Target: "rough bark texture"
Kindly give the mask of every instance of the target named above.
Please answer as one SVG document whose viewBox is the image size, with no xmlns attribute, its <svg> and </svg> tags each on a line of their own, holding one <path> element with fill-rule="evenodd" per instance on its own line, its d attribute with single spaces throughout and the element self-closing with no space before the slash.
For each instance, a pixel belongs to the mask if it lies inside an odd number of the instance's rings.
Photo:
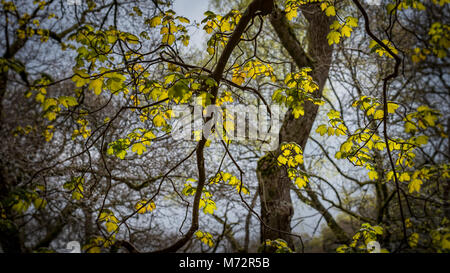
<svg viewBox="0 0 450 273">
<path fill-rule="evenodd" d="M 320 97 L 327 78 L 332 55 L 332 47 L 328 46 L 327 36 L 332 18 L 325 15 L 317 4 L 312 4 L 301 7 L 302 13 L 309 23 L 307 36 L 308 40 L 308 50 L 307 54 L 297 39 L 283 13 L 275 9 L 271 16 L 271 23 L 283 45 L 298 68 L 309 67 L 313 69 L 312 75 L 319 87 L 314 96 Z M 279 152 L 279 148 L 260 159 L 258 163 L 257 175 L 260 185 L 261 217 L 265 224 L 261 225 L 261 241 L 268 239 L 272 240 L 280 238 L 286 241 L 293 248 L 291 232 L 290 221 L 294 211 L 292 205 L 290 190 L 291 183 L 284 168 L 278 167 L 276 159 Z M 279 135 L 279 143 L 286 142 L 294 142 L 298 144 L 304 149 L 318 111 L 318 106 L 307 101 L 304 106 L 305 114 L 296 120 L 290 109 L 285 117 Z"/>
</svg>

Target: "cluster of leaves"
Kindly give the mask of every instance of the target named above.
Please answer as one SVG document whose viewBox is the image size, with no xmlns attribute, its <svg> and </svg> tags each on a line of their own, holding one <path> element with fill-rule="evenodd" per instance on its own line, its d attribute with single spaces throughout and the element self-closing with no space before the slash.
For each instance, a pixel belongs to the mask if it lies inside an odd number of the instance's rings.
<svg viewBox="0 0 450 273">
<path fill-rule="evenodd" d="M 16 30 L 16 34 L 18 38 L 23 40 L 31 38 L 35 35 L 39 36 L 40 41 L 43 43 L 47 42 L 49 37 L 50 31 L 45 28 L 40 28 L 40 20 L 36 18 L 32 19 L 31 15 L 27 13 L 19 14 L 17 8 L 16 4 L 12 1 L 8 1 L 2 0 L 1 4 L 5 13 L 9 12 L 17 15 L 17 21 L 19 26 Z M 39 9 L 44 9 L 47 4 L 45 1 L 34 1 L 34 5 L 35 3 Z M 47 17 L 48 19 L 57 18 L 54 13 L 50 13 Z"/>
<path fill-rule="evenodd" d="M 293 250 L 288 246 L 287 242 L 281 239 L 270 240 L 268 239 L 263 242 L 263 243 L 259 248 L 259 252 L 262 252 L 264 249 L 264 252 L 277 253 L 293 253 Z"/>
<path fill-rule="evenodd" d="M 292 20 L 294 18 L 298 16 L 298 10 L 302 4 L 303 5 L 313 3 L 318 3 L 322 2 L 321 7 L 323 11 L 324 9 L 328 17 L 329 16 L 333 16 L 337 15 L 335 9 L 330 0 L 286 0 L 285 3 L 285 9 L 286 17 L 288 20 Z"/>
<path fill-rule="evenodd" d="M 114 238 L 115 238 L 115 234 L 117 233 L 119 229 L 119 224 L 118 226 L 119 221 L 111 210 L 107 209 L 103 209 L 100 214 L 98 218 L 98 221 L 104 223 L 106 230 L 109 234 L 114 233 L 109 237 Z"/>
<path fill-rule="evenodd" d="M 203 188 L 201 197 L 199 201 L 199 208 L 202 209 L 205 214 L 213 214 L 214 212 L 217 208 L 216 203 L 211 199 L 212 195 L 211 193 L 204 188 Z M 184 189 L 182 190 L 182 194 L 186 196 L 194 196 L 198 188 L 193 186 L 193 183 L 198 182 L 194 179 L 188 179 L 184 185 Z"/>
<path fill-rule="evenodd" d="M 373 241 L 377 243 L 378 236 L 383 235 L 383 228 L 379 226 L 373 226 L 368 223 L 363 223 L 360 228 L 352 238 L 352 242 L 348 245 L 342 245 L 338 247 L 336 251 L 339 253 L 372 253 L 375 251 L 379 251 L 382 253 L 388 253 L 387 249 L 381 249 L 377 250 L 372 248 L 376 245 L 372 245 Z"/>
<path fill-rule="evenodd" d="M 416 170 L 414 165 L 417 149 L 427 144 L 429 137 L 423 134 L 416 136 L 417 128 L 416 123 L 422 129 L 433 127 L 441 131 L 441 136 L 446 136 L 438 126 L 439 111 L 431 109 L 425 106 L 419 106 L 417 111 L 409 114 L 403 119 L 404 123 L 405 132 L 411 134 L 411 138 L 405 139 L 398 138 L 388 140 L 388 143 L 382 140 L 374 128 L 359 128 L 355 132 L 350 133 L 344 123 L 338 111 L 330 110 L 328 114 L 329 122 L 330 127 L 324 124 L 318 126 L 316 132 L 323 136 L 325 134 L 338 136 L 343 135 L 347 135 L 347 140 L 341 144 L 340 149 L 334 156 L 338 159 L 346 158 L 356 166 L 364 166 L 369 170 L 368 174 L 369 180 L 375 180 L 379 179 L 379 171 L 374 162 L 372 150 L 384 151 L 388 145 L 389 149 L 397 154 L 397 158 L 395 162 L 397 178 L 401 182 L 409 182 L 409 193 L 418 192 L 424 180 L 431 180 L 432 174 L 439 174 L 443 176 L 448 176 L 445 166 L 426 166 Z M 384 111 L 382 105 L 377 99 L 365 96 L 362 96 L 351 105 L 361 110 L 370 122 L 380 121 L 384 119 Z M 388 102 L 387 107 L 388 114 L 395 114 L 400 105 L 393 102 Z M 393 176 L 393 170 L 386 173 L 386 181 L 390 181 Z"/>
<path fill-rule="evenodd" d="M 42 195 L 45 189 L 43 185 L 37 185 L 35 189 L 33 190 L 19 189 L 14 192 L 11 196 L 7 203 L 8 206 L 11 206 L 12 210 L 20 214 L 25 213 L 29 209 L 32 204 L 36 210 L 44 209 L 48 203 Z M 2 218 L 6 218 L 3 208 L 2 209 Z"/>
<path fill-rule="evenodd" d="M 156 204 L 151 200 L 141 200 L 136 203 L 135 208 L 138 214 L 144 214 L 148 212 L 152 212 L 156 207 Z"/>
<path fill-rule="evenodd" d="M 145 23 L 149 25 L 152 29 L 156 27 L 161 26 L 160 33 L 162 36 L 162 43 L 172 45 L 177 39 L 181 40 L 184 45 L 188 47 L 190 38 L 187 34 L 187 31 L 184 25 L 190 23 L 189 19 L 181 16 L 174 16 L 177 14 L 172 10 L 168 10 L 163 13 L 161 13 L 151 18 L 146 20 Z M 180 34 L 178 38 L 174 35 L 178 33 Z M 178 20 L 178 24 L 176 23 Z"/>
<path fill-rule="evenodd" d="M 247 79 L 251 80 L 261 76 L 270 77 L 272 82 L 276 82 L 276 77 L 274 73 L 273 69 L 269 63 L 265 64 L 257 60 L 251 60 L 240 66 L 236 64 L 233 69 L 232 83 L 233 82 L 241 86 Z"/>
<path fill-rule="evenodd" d="M 195 234 L 196 238 L 206 245 L 210 247 L 212 247 L 214 246 L 214 242 L 213 237 L 209 232 L 206 232 L 199 230 L 195 232 Z"/>
<path fill-rule="evenodd" d="M 421 40 L 427 42 L 421 47 L 415 47 L 412 51 L 411 59 L 415 63 L 425 61 L 428 55 L 432 53 L 438 58 L 445 58 L 447 55 L 447 51 L 450 46 L 450 33 L 449 35 L 450 26 L 441 22 L 435 22 L 431 24 L 428 33 L 428 37 Z M 396 3 L 390 3 L 386 5 L 386 10 L 388 14 L 393 14 L 399 11 L 404 11 L 411 9 L 414 11 L 423 11 L 427 8 L 420 0 L 403 0 Z M 438 10 L 450 3 L 450 0 L 431 0 Z M 381 55 L 383 53 L 377 52 Z"/>
<path fill-rule="evenodd" d="M 334 135 L 338 136 L 342 135 L 346 135 L 348 130 L 341 116 L 340 112 L 333 109 L 331 109 L 327 114 L 329 120 L 328 123 L 330 125 L 323 124 L 319 125 L 315 132 L 319 133 L 322 136 L 326 134 L 329 136 Z"/>
<path fill-rule="evenodd" d="M 83 198 L 84 196 L 84 189 L 83 185 L 85 181 L 84 178 L 85 177 L 71 177 L 71 180 L 70 180 L 63 184 L 64 189 L 68 190 L 71 194 L 72 199 L 77 200 L 79 200 Z"/>
<path fill-rule="evenodd" d="M 441 253 L 450 253 L 450 220 L 446 218 L 444 218 L 438 228 L 433 230 L 430 232 L 433 246 L 436 250 L 436 252 Z"/>
<path fill-rule="evenodd" d="M 132 132 L 128 134 L 126 138 L 120 139 L 109 143 L 107 153 L 111 155 L 116 155 L 119 159 L 124 159 L 127 154 L 127 150 L 131 147 L 131 151 L 136 153 L 139 155 L 143 154 L 151 144 L 151 141 L 156 137 L 152 131 L 141 128 L 135 128 Z M 158 120 L 156 123 L 158 124 Z"/>
<path fill-rule="evenodd" d="M 329 45 L 336 44 L 340 43 L 341 38 L 348 37 L 350 37 L 354 27 L 355 29 L 358 25 L 358 19 L 354 17 L 348 16 L 347 16 L 343 22 L 336 20 L 333 23 L 330 27 L 331 31 L 329 32 L 327 36 L 328 42 Z"/>
<path fill-rule="evenodd" d="M 207 51 L 210 55 L 214 55 L 217 50 L 219 46 L 223 48 L 228 40 L 229 35 L 235 28 L 239 21 L 242 16 L 239 10 L 232 10 L 226 15 L 222 16 L 211 11 L 204 12 L 205 17 L 201 23 L 204 24 L 203 28 L 207 34 L 213 34 L 207 42 Z"/>
<path fill-rule="evenodd" d="M 223 172 L 219 172 L 215 177 L 210 179 L 209 182 L 211 184 L 216 184 L 222 182 L 236 188 L 237 192 L 239 193 L 248 194 L 250 193 L 248 188 L 244 185 L 243 184 L 241 180 L 229 173 Z"/>
<path fill-rule="evenodd" d="M 329 46 L 330 45 L 335 44 L 339 44 L 342 38 L 351 36 L 351 32 L 358 26 L 358 19 L 351 16 L 347 16 L 341 20 L 340 16 L 337 21 L 336 19 L 330 27 L 330 31 L 327 36 Z M 312 3 L 321 3 L 320 7 L 327 17 L 336 17 L 336 8 L 334 5 L 334 1 L 326 0 L 285 0 L 285 10 L 286 16 L 288 20 L 292 20 L 293 18 L 297 17 L 299 6 Z"/>
<path fill-rule="evenodd" d="M 272 98 L 273 101 L 291 108 L 295 118 L 299 118 L 299 117 L 304 115 L 304 105 L 305 101 L 310 101 L 318 105 L 323 105 L 324 101 L 319 98 L 317 98 L 312 94 L 318 89 L 318 85 L 313 80 L 309 73 L 312 71 L 311 68 L 302 68 L 300 72 L 294 73 L 290 73 L 286 75 L 284 82 L 286 86 L 285 88 L 278 89 L 273 93 Z"/>
<path fill-rule="evenodd" d="M 395 54 L 398 54 L 398 51 L 392 43 L 391 41 L 385 39 L 381 41 L 383 42 L 384 46 L 373 40 L 370 42 L 369 47 L 370 48 L 372 53 L 374 52 L 378 54 L 381 58 L 384 55 L 388 56 L 390 58 L 395 58 L 383 47 L 386 46 Z"/>
<path fill-rule="evenodd" d="M 85 245 L 83 245 L 82 250 L 86 251 L 88 253 L 100 253 L 102 252 L 102 248 L 107 249 L 114 245 L 115 241 L 114 237 L 106 238 L 102 236 L 97 236 L 89 239 Z"/>
<path fill-rule="evenodd" d="M 307 173 L 303 171 L 301 166 L 304 162 L 303 157 L 303 152 L 300 146 L 293 142 L 291 143 L 282 143 L 280 147 L 281 153 L 278 157 L 277 162 L 279 166 L 284 166 L 287 168 L 287 172 L 290 179 L 296 184 L 299 189 L 303 188 L 309 181 Z"/>
</svg>

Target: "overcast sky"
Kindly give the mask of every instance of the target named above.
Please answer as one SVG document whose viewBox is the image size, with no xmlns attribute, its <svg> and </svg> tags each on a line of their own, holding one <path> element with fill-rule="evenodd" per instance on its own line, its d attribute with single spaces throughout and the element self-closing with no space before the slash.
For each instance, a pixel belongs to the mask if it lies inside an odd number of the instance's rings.
<svg viewBox="0 0 450 273">
<path fill-rule="evenodd" d="M 205 17 L 204 12 L 211 9 L 209 5 L 209 0 L 176 0 L 173 6 L 174 11 L 179 15 L 188 18 L 192 24 L 196 23 L 200 24 Z M 201 25 L 198 27 L 192 27 L 188 28 L 191 37 L 190 46 L 204 47 L 204 43 L 207 36 Z"/>
</svg>

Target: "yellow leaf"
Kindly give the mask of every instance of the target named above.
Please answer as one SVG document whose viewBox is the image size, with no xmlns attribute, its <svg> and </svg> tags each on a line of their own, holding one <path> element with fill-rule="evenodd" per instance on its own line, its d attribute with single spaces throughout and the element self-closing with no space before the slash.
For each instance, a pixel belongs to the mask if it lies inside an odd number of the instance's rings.
<svg viewBox="0 0 450 273">
<path fill-rule="evenodd" d="M 409 193 L 413 193 L 414 191 L 419 192 L 422 184 L 423 183 L 422 180 L 418 179 L 414 179 L 409 183 L 408 187 L 409 189 Z"/>
<path fill-rule="evenodd" d="M 156 115 L 153 119 L 153 122 L 155 126 L 160 127 L 166 124 L 166 122 L 162 115 L 160 114 Z"/>
<path fill-rule="evenodd" d="M 375 148 L 382 151 L 386 146 L 387 145 L 383 142 L 377 142 L 374 146 Z"/>
<path fill-rule="evenodd" d="M 140 214 L 144 214 L 144 213 L 153 211 L 156 207 L 155 203 L 153 201 L 149 202 L 148 200 L 140 200 L 135 206 L 136 211 Z"/>
<path fill-rule="evenodd" d="M 384 116 L 384 111 L 382 110 L 377 110 L 374 115 L 374 119 L 382 119 Z"/>
<path fill-rule="evenodd" d="M 351 36 L 352 28 L 348 27 L 350 26 L 344 25 L 341 29 L 341 33 L 344 38 L 346 36 L 349 37 Z"/>
<path fill-rule="evenodd" d="M 399 106 L 398 104 L 392 102 L 388 102 L 387 106 L 388 110 L 388 113 L 394 113 L 395 111 Z"/>
<path fill-rule="evenodd" d="M 406 172 L 405 172 L 400 175 L 399 180 L 401 182 L 405 181 L 409 181 L 411 179 L 409 174 Z"/>
<path fill-rule="evenodd" d="M 200 202 L 199 207 L 202 208 L 203 208 L 203 212 L 206 214 L 213 214 L 215 209 L 216 209 L 216 205 L 214 201 L 210 199 L 205 199 L 207 200 L 201 199 Z"/>
<path fill-rule="evenodd" d="M 341 149 L 340 150 L 345 152 L 349 152 L 351 149 L 353 145 L 352 141 L 346 141 L 348 142 L 344 142 L 341 146 Z"/>
<path fill-rule="evenodd" d="M 149 23 L 151 27 L 155 27 L 161 24 L 161 17 L 159 16 L 155 16 L 157 17 L 153 17 L 149 22 Z"/>
<path fill-rule="evenodd" d="M 413 248 L 417 246 L 419 239 L 419 234 L 417 233 L 412 233 L 408 239 L 408 242 L 411 248 Z"/>
<path fill-rule="evenodd" d="M 73 97 L 66 96 L 62 96 L 58 98 L 59 103 L 63 105 L 64 107 L 69 108 L 69 107 L 76 106 L 78 104 L 77 100 Z"/>
<path fill-rule="evenodd" d="M 146 151 L 146 146 L 141 143 L 134 143 L 132 147 L 132 151 L 138 153 L 136 154 L 140 155 L 144 152 Z"/>
<path fill-rule="evenodd" d="M 300 177 L 298 177 L 295 179 L 295 183 L 299 189 L 303 188 L 307 184 L 305 180 Z"/>
<path fill-rule="evenodd" d="M 106 228 L 109 233 L 110 233 L 116 230 L 118 226 L 116 223 L 108 221 L 108 222 L 105 223 Z"/>
<path fill-rule="evenodd" d="M 182 42 L 184 46 L 188 46 L 189 44 L 189 36 L 184 36 L 182 40 Z"/>
<path fill-rule="evenodd" d="M 297 118 L 295 119 L 299 118 L 299 117 L 304 115 L 304 110 L 302 106 L 298 107 L 296 107 L 294 108 L 292 113 L 294 114 L 294 118 Z"/>
<path fill-rule="evenodd" d="M 100 95 L 102 91 L 103 83 L 103 77 L 102 79 L 101 77 L 91 81 L 90 80 L 89 87 L 92 91 L 93 90 L 96 95 Z"/>
<path fill-rule="evenodd" d="M 88 251 L 88 253 L 99 253 L 101 252 L 101 248 L 99 247 L 91 247 Z"/>
<path fill-rule="evenodd" d="M 348 25 L 348 26 L 353 28 L 358 26 L 358 19 L 354 17 L 350 17 L 350 16 L 346 18 L 346 25 Z"/>
<path fill-rule="evenodd" d="M 171 45 L 173 44 L 175 40 L 175 36 L 172 34 L 164 34 L 162 41 L 163 43 L 167 43 L 167 44 Z"/>
<path fill-rule="evenodd" d="M 436 116 L 431 114 L 427 114 L 424 118 L 424 119 L 428 124 L 430 126 L 435 126 L 435 120 L 437 120 L 437 117 Z"/>
<path fill-rule="evenodd" d="M 303 156 L 299 154 L 294 157 L 295 161 L 299 164 L 303 164 Z"/>
<path fill-rule="evenodd" d="M 327 135 L 328 134 L 330 136 L 334 134 L 335 133 L 335 129 L 332 127 L 328 127 Z"/>
<path fill-rule="evenodd" d="M 316 130 L 316 132 L 320 134 L 322 137 L 326 132 L 327 134 L 327 126 L 325 125 L 320 125 Z"/>
<path fill-rule="evenodd" d="M 383 228 L 379 226 L 374 226 L 371 228 L 373 228 L 376 234 L 382 235 L 383 233 Z"/>
<path fill-rule="evenodd" d="M 286 165 L 287 161 L 288 161 L 287 158 L 282 155 L 280 155 L 277 159 L 279 165 Z"/>
<path fill-rule="evenodd" d="M 333 43 L 338 44 L 340 41 L 341 34 L 339 32 L 335 31 L 330 31 L 327 36 L 328 41 L 329 45 L 332 45 Z"/>
<path fill-rule="evenodd" d="M 41 209 L 45 207 L 47 203 L 46 200 L 45 200 L 41 198 L 36 198 L 33 202 L 35 208 L 37 209 Z"/>
<path fill-rule="evenodd" d="M 290 22 L 293 18 L 297 17 L 297 9 L 291 9 L 293 8 L 289 9 L 290 10 L 286 12 L 286 17 Z"/>
<path fill-rule="evenodd" d="M 336 12 L 334 6 L 328 6 L 325 11 L 326 15 L 329 16 L 335 16 L 336 14 Z"/>
<path fill-rule="evenodd" d="M 42 103 L 43 103 L 45 99 L 45 95 L 41 93 L 38 93 L 35 98 L 36 101 Z"/>
<path fill-rule="evenodd" d="M 378 173 L 376 171 L 372 170 L 370 171 L 369 171 L 368 175 L 370 180 L 374 180 L 378 179 Z"/>
</svg>

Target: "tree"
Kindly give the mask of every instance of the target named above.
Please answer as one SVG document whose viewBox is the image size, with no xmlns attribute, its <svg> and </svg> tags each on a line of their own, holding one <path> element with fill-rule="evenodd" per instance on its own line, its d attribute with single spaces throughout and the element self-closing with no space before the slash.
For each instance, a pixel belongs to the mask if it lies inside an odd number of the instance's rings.
<svg viewBox="0 0 450 273">
<path fill-rule="evenodd" d="M 176 14 L 165 1 L 138 1 L 134 3 L 113 0 L 100 3 L 91 1 L 73 5 L 56 1 L 29 3 L 2 2 L 4 55 L 1 60 L 0 93 L 3 140 L 0 183 L 1 209 L 0 242 L 5 252 L 49 251 L 70 238 L 82 241 L 84 251 L 174 252 L 179 251 L 243 251 L 286 252 L 307 250 L 309 244 L 292 227 L 294 222 L 305 219 L 300 204 L 308 206 L 326 222 L 327 248 L 341 252 L 370 251 L 370 241 L 379 240 L 384 251 L 449 251 L 449 187 L 447 135 L 448 106 L 434 107 L 440 100 L 447 101 L 446 67 L 449 36 L 445 20 L 449 1 L 381 1 L 381 6 L 369 6 L 357 0 L 347 1 L 256 0 L 229 2 L 223 15 L 207 10 L 201 26 L 209 36 L 204 52 L 188 52 L 190 20 Z M 273 125 L 278 113 L 269 107 L 274 103 L 280 105 L 284 114 L 274 148 L 264 149 L 265 141 L 249 139 L 252 130 L 251 109 L 265 109 Z M 173 138 L 179 124 L 192 113 L 197 120 L 183 124 L 196 129 L 181 139 Z M 236 138 L 240 127 L 247 137 Z M 196 127 L 198 122 L 211 127 Z M 259 244 L 254 243 L 259 232 Z M 239 104 L 245 108 L 231 108 Z"/>
</svg>

